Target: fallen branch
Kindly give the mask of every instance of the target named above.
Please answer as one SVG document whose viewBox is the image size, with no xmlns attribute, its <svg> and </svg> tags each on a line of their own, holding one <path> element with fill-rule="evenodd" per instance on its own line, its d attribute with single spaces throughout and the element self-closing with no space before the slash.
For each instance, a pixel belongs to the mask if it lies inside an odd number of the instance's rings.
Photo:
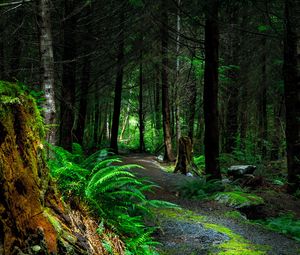
<svg viewBox="0 0 300 255">
<path fill-rule="evenodd" d="M 7 3 L 0 3 L 0 7 L 6 7 L 16 5 L 27 3 L 32 2 L 32 0 L 21 0 L 23 1 L 18 1 Z"/>
</svg>

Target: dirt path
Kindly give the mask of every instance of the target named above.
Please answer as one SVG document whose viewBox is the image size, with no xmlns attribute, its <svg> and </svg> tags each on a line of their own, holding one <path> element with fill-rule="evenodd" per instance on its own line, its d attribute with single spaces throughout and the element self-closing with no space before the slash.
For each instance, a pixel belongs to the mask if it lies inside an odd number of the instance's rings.
<svg viewBox="0 0 300 255">
<path fill-rule="evenodd" d="M 181 198 L 177 196 L 177 186 L 190 177 L 169 173 L 162 170 L 160 165 L 153 156 L 142 154 L 134 154 L 123 157 L 124 162 L 138 164 L 144 167 L 144 169 L 133 170 L 137 176 L 148 179 L 159 185 L 161 189 L 156 189 L 150 198 L 163 200 L 178 204 L 183 209 L 170 209 L 158 210 L 157 223 L 161 226 L 161 230 L 158 234 L 157 239 L 162 243 L 161 254 L 172 255 L 203 255 L 207 254 L 238 255 L 258 255 L 262 254 L 281 255 L 295 255 L 300 254 L 300 244 L 295 241 L 277 233 L 266 230 L 257 225 L 250 224 L 246 221 L 241 221 L 227 217 L 223 214 L 231 209 L 214 202 L 209 202 L 193 201 Z"/>
</svg>

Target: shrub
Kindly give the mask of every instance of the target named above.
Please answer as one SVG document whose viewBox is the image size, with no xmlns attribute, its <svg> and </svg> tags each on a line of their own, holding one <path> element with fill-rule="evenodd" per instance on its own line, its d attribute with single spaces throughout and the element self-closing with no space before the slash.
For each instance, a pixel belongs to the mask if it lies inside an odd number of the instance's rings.
<svg viewBox="0 0 300 255">
<path fill-rule="evenodd" d="M 298 241 L 300 241 L 300 220 L 295 219 L 293 215 L 291 214 L 286 214 L 276 218 L 271 218 L 264 220 L 258 220 L 254 222 L 256 222 L 263 225 L 269 229 L 289 236 L 293 238 Z"/>
<path fill-rule="evenodd" d="M 187 181 L 182 185 L 178 187 L 181 196 L 188 198 L 197 199 L 207 199 L 211 197 L 211 195 L 212 195 L 219 191 L 223 191 L 224 190 L 224 186 L 223 186 L 221 181 L 219 180 L 208 180 L 203 177 L 199 177 L 201 178 L 194 178 L 188 181 Z"/>
</svg>

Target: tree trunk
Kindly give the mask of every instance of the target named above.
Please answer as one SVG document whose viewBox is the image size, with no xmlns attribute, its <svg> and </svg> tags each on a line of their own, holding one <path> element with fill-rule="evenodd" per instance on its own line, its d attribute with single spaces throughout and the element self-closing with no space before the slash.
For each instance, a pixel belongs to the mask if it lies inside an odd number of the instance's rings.
<svg viewBox="0 0 300 255">
<path fill-rule="evenodd" d="M 120 140 L 123 140 L 124 139 L 124 135 L 127 127 L 129 123 L 130 108 L 130 104 L 128 104 L 126 112 L 126 115 L 124 119 L 121 132 L 120 136 Z"/>
<path fill-rule="evenodd" d="M 100 107 L 98 101 L 99 99 L 97 93 L 95 93 L 95 104 L 94 106 L 95 120 L 93 128 L 93 144 L 96 149 L 99 143 L 100 138 L 99 133 L 99 125 L 101 122 L 101 114 Z"/>
<path fill-rule="evenodd" d="M 117 65 L 117 74 L 115 88 L 114 107 L 112 124 L 111 131 L 111 141 L 110 146 L 112 150 L 116 153 L 118 153 L 118 137 L 119 125 L 121 108 L 122 92 L 123 81 L 124 49 L 124 25 L 125 19 L 123 10 L 121 10 L 120 15 L 120 27 L 119 44 L 118 48 Z"/>
<path fill-rule="evenodd" d="M 0 78 L 1 80 L 5 80 L 6 78 L 5 70 L 4 53 L 4 27 L 2 23 L 3 22 L 3 18 L 2 20 L 1 18 L 0 23 L 1 21 L 0 26 Z"/>
<path fill-rule="evenodd" d="M 23 254 L 66 254 L 66 250 L 70 254 L 105 254 L 99 236 L 87 233 L 96 233 L 98 224 L 86 215 L 78 211 L 70 211 L 58 196 L 54 184 L 50 181 L 48 169 L 46 165 L 41 137 L 44 131 L 37 107 L 33 99 L 24 95 L 15 85 L 3 83 L 0 87 L 0 91 L 4 93 L 0 97 L 12 94 L 12 102 L 0 101 L 0 181 L 1 185 L 0 196 L 0 253 L 4 255 Z"/>
<path fill-rule="evenodd" d="M 218 115 L 218 59 L 219 39 L 218 16 L 218 0 L 213 0 L 206 14 L 205 31 L 205 61 L 204 84 L 204 93 L 203 97 L 205 125 L 205 135 L 204 139 L 205 151 L 205 160 L 206 174 L 212 179 L 220 179 L 221 177 L 219 162 L 219 138 Z"/>
<path fill-rule="evenodd" d="M 277 103 L 274 103 L 273 110 L 274 131 L 275 131 L 273 135 L 272 136 L 272 146 L 270 155 L 270 159 L 273 160 L 279 160 L 280 145 L 281 139 L 281 130 L 280 108 L 280 97 L 278 97 L 278 99 Z"/>
<path fill-rule="evenodd" d="M 180 60 L 179 56 L 180 52 L 180 45 L 181 19 L 181 14 L 180 10 L 181 6 L 181 0 L 177 0 L 178 9 L 177 10 L 177 28 L 176 47 L 176 73 L 175 92 L 175 118 L 176 134 L 176 138 L 177 148 L 178 146 L 179 140 L 181 136 L 181 132 L 180 115 L 180 99 L 179 92 L 181 87 L 180 84 L 179 80 L 180 74 Z"/>
<path fill-rule="evenodd" d="M 87 114 L 88 94 L 88 90 L 90 82 L 91 63 L 91 59 L 89 55 L 92 49 L 90 42 L 92 41 L 91 35 L 92 31 L 91 30 L 91 7 L 89 4 L 85 13 L 85 17 L 88 17 L 85 26 L 85 33 L 83 33 L 83 41 L 84 52 L 85 58 L 84 56 L 83 63 L 82 72 L 80 84 L 80 94 L 79 107 L 78 120 L 75 132 L 74 132 L 78 143 L 83 145 L 85 127 L 85 123 Z M 96 113 L 95 120 L 97 117 L 97 108 Z M 98 124 L 96 121 L 96 125 Z"/>
<path fill-rule="evenodd" d="M 162 68 L 161 72 L 162 86 L 162 105 L 163 121 L 164 143 L 165 150 L 164 159 L 166 161 L 174 161 L 174 157 L 172 149 L 171 129 L 170 120 L 169 95 L 168 74 L 168 19 L 167 6 L 165 0 L 161 0 L 162 8 L 161 18 L 162 22 L 161 29 L 161 33 L 162 55 Z"/>
<path fill-rule="evenodd" d="M 64 0 L 65 6 L 64 25 L 64 39 L 63 60 L 62 89 L 61 101 L 60 110 L 61 114 L 60 118 L 61 122 L 60 127 L 60 145 L 64 148 L 68 150 L 72 150 L 74 117 L 75 111 L 74 107 L 75 103 L 75 95 L 76 73 L 76 35 L 77 15 L 73 13 L 75 9 L 75 0 Z"/>
<path fill-rule="evenodd" d="M 188 135 L 192 142 L 193 144 L 194 134 L 194 125 L 196 110 L 196 101 L 197 95 L 196 78 L 195 69 L 194 67 L 192 71 L 193 79 L 189 90 L 190 94 L 189 103 L 190 103 L 189 107 L 188 124 Z"/>
<path fill-rule="evenodd" d="M 192 170 L 193 157 L 192 156 L 193 147 L 191 139 L 188 137 L 182 137 L 179 139 L 178 146 L 178 152 L 175 170 L 174 171 L 175 173 L 179 172 L 185 175 Z"/>
<path fill-rule="evenodd" d="M 161 90 L 160 83 L 160 77 L 159 79 L 160 74 L 159 65 L 157 64 L 155 64 L 155 127 L 158 132 L 161 128 L 161 112 L 160 108 L 161 104 L 160 91 Z"/>
<path fill-rule="evenodd" d="M 285 31 L 284 54 L 284 79 L 285 95 L 286 117 L 286 136 L 287 152 L 288 174 L 288 184 L 289 182 L 288 191 L 291 193 L 295 192 L 300 186 L 300 119 L 300 78 L 299 80 L 300 72 L 300 33 L 299 29 L 300 25 L 299 15 L 300 11 L 300 5 L 298 1 L 289 0 L 285 0 L 285 23 L 286 27 Z"/>
<path fill-rule="evenodd" d="M 239 64 L 238 58 L 239 56 L 239 40 L 238 35 L 234 29 L 238 22 L 238 10 L 236 6 L 231 7 L 233 8 L 229 8 L 230 22 L 231 28 L 228 34 L 228 55 L 228 65 L 232 65 L 228 73 L 229 82 L 228 91 L 227 90 L 229 100 L 228 101 L 226 116 L 225 137 L 225 149 L 224 147 L 226 153 L 232 153 L 236 147 L 236 143 L 238 131 L 238 110 L 239 104 L 238 100 L 240 83 L 239 85 L 239 71 L 237 67 Z M 236 5 L 236 3 L 233 4 Z"/>
<path fill-rule="evenodd" d="M 140 153 L 145 152 L 144 131 L 145 127 L 144 123 L 144 119 L 143 100 L 143 73 L 142 54 L 142 48 L 141 50 L 140 56 L 139 79 L 139 133 L 140 137 L 139 142 L 139 151 L 142 152 Z"/>
<path fill-rule="evenodd" d="M 46 138 L 47 142 L 55 146 L 56 140 L 56 129 L 53 125 L 55 124 L 56 120 L 55 90 L 54 73 L 54 62 L 52 42 L 51 22 L 50 7 L 50 0 L 39 0 L 38 18 L 40 54 L 41 79 L 42 83 L 42 88 L 45 94 L 44 111 L 45 124 L 49 126 L 47 131 Z"/>
<path fill-rule="evenodd" d="M 15 31 L 14 38 L 11 55 L 12 57 L 10 63 L 10 69 L 9 76 L 10 80 L 17 80 L 19 71 L 23 44 L 20 37 L 19 38 L 19 33 L 15 33 L 18 31 Z M 19 7 L 16 11 L 13 18 L 17 25 L 19 30 L 23 21 L 22 8 L 23 7 Z"/>
<path fill-rule="evenodd" d="M 264 159 L 266 158 L 267 152 L 267 147 L 266 145 L 268 132 L 267 131 L 268 126 L 267 125 L 267 80 L 266 67 L 267 63 L 266 54 L 266 38 L 263 38 L 262 41 L 263 52 L 262 55 L 262 67 L 261 86 L 259 96 L 258 104 L 259 108 L 258 107 L 259 123 L 259 136 L 260 134 L 259 141 L 259 147 L 261 151 L 262 157 Z"/>
</svg>

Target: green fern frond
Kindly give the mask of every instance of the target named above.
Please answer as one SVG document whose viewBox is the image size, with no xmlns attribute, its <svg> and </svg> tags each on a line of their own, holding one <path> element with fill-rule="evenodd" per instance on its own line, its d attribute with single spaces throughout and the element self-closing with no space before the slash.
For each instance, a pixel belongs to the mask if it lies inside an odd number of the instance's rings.
<svg viewBox="0 0 300 255">
<path fill-rule="evenodd" d="M 114 163 L 121 163 L 122 161 L 118 158 L 109 158 L 111 159 L 107 159 L 102 161 L 97 162 L 94 167 L 93 167 L 91 172 L 94 173 L 98 171 L 100 169 L 102 169 Z"/>
</svg>

